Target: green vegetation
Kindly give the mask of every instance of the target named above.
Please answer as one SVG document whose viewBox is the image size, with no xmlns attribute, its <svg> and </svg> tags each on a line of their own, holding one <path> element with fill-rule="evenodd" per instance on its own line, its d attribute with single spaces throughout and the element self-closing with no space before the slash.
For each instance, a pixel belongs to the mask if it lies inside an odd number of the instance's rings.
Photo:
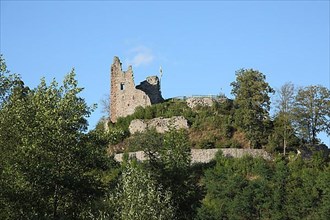
<svg viewBox="0 0 330 220">
<path fill-rule="evenodd" d="M 274 134 L 278 137 L 274 139 L 277 140 L 282 139 L 283 141 L 283 153 L 285 156 L 286 152 L 287 144 L 292 145 L 294 144 L 288 140 L 294 138 L 294 130 L 292 126 L 292 115 L 291 113 L 293 109 L 294 103 L 294 85 L 291 83 L 287 83 L 282 86 L 278 92 L 277 109 L 278 112 L 276 117 L 274 120 Z M 279 143 L 274 144 L 279 146 Z"/>
<path fill-rule="evenodd" d="M 214 166 L 206 170 L 203 179 L 203 183 L 206 188 L 206 194 L 198 211 L 197 219 L 328 219 L 330 215 L 329 208 L 329 196 L 328 192 L 330 186 L 323 183 L 330 179 L 329 166 L 329 161 L 316 157 L 308 161 L 297 158 L 289 160 L 279 157 L 273 162 L 258 158 L 244 157 L 240 159 L 227 158 L 220 154 L 216 158 Z"/>
<path fill-rule="evenodd" d="M 115 149 L 117 144 L 119 144 L 128 151 L 142 150 L 142 148 L 138 148 L 136 142 L 140 139 L 144 139 L 144 134 L 137 134 L 130 136 L 128 129 L 130 122 L 135 119 L 150 119 L 160 117 L 168 118 L 174 116 L 182 116 L 186 118 L 191 129 L 189 131 L 189 137 L 192 147 L 197 148 L 231 147 L 240 147 L 245 145 L 244 140 L 239 139 L 237 140 L 233 139 L 234 132 L 237 130 L 234 122 L 233 115 L 235 111 L 233 101 L 229 99 L 225 99 L 222 103 L 216 103 L 211 107 L 198 107 L 194 109 L 189 108 L 184 100 L 174 100 L 170 99 L 165 101 L 164 103 L 153 105 L 145 108 L 137 107 L 135 113 L 129 116 L 123 118 L 119 118 L 116 124 L 109 124 L 109 133 L 111 133 L 115 130 L 120 130 L 124 135 L 116 142 L 111 142 Z M 104 130 L 104 126 L 100 125 L 97 129 Z M 99 124 L 103 124 L 102 120 Z"/>
<path fill-rule="evenodd" d="M 319 132 L 324 131 L 330 134 L 330 92 L 327 88 L 320 86 L 310 86 L 299 89 L 296 98 L 296 103 L 293 109 L 294 113 L 293 113 L 298 132 L 303 140 L 309 143 L 314 144 L 318 142 L 316 136 Z"/>
<path fill-rule="evenodd" d="M 209 107 L 199 107 L 191 110 L 183 100 L 168 100 L 161 104 L 137 109 L 133 115 L 120 119 L 106 131 L 102 122 L 93 130 L 87 132 L 87 118 L 93 110 L 79 95 L 82 90 L 78 85 L 74 70 L 69 73 L 60 86 L 55 80 L 48 85 L 43 78 L 38 87 L 33 89 L 26 86 L 19 75 L 10 73 L 7 69 L 5 61 L 1 55 L 0 88 L 0 219 L 179 219 L 330 219 L 330 159 L 326 152 L 316 150 L 318 142 L 316 135 L 323 130 L 329 133 L 329 90 L 321 86 L 314 86 L 303 88 L 296 94 L 289 87 L 282 90 L 282 98 L 278 105 L 278 110 L 273 118 L 269 117 L 269 100 L 268 93 L 272 91 L 261 72 L 250 70 L 240 70 L 233 92 L 236 96 L 234 100 L 226 100 Z M 228 158 L 219 153 L 213 162 L 206 164 L 191 164 L 190 146 L 202 148 L 223 147 L 265 147 L 274 154 L 275 160 L 267 161 L 261 158 L 244 157 L 240 159 Z M 171 130 L 163 134 L 151 130 L 133 135 L 129 135 L 128 128 L 130 121 L 137 118 L 146 119 L 157 117 L 182 116 L 186 117 L 191 128 L 187 130 Z M 128 151 L 142 150 L 151 158 L 143 163 L 133 158 L 127 158 L 120 165 L 107 152 L 109 144 L 114 151 L 123 148 Z M 309 158 L 304 158 L 293 151 L 298 148 L 313 152 Z M 245 85 L 251 76 L 258 82 L 254 87 Z M 245 93 L 249 94 L 244 101 Z M 251 127 L 247 126 L 250 121 Z"/>
<path fill-rule="evenodd" d="M 20 84 L 12 89 L 10 97 L 3 104 L 0 114 L 0 125 L 1 167 L 1 208 L 1 213 L 13 219 L 22 218 L 79 218 L 96 199 L 102 197 L 111 181 L 111 167 L 115 168 L 113 161 L 106 156 L 105 151 L 107 144 L 97 132 L 84 133 L 87 128 L 86 118 L 90 113 L 92 109 L 86 106 L 85 101 L 76 95 L 82 90 L 78 86 L 73 69 L 65 78 L 62 87 L 54 81 L 48 86 L 43 79 L 37 88 L 32 90 Z"/>
<path fill-rule="evenodd" d="M 109 201 L 113 203 L 116 208 L 113 214 L 113 218 L 118 219 L 136 220 L 152 219 L 150 220 L 175 219 L 175 209 L 172 203 L 172 195 L 171 191 L 165 188 L 153 178 L 152 173 L 146 169 L 140 164 L 133 160 L 134 161 L 128 161 L 124 164 L 121 178 L 114 194 L 111 196 Z M 112 216 L 110 212 L 108 216 Z"/>
<path fill-rule="evenodd" d="M 236 107 L 235 116 L 235 123 L 239 128 L 243 130 L 247 137 L 250 142 L 250 146 L 253 148 L 259 148 L 266 143 L 265 139 L 266 139 L 269 132 L 269 121 L 270 99 L 269 93 L 273 93 L 274 91 L 265 80 L 267 79 L 263 74 L 258 71 L 252 69 L 246 70 L 242 69 L 236 72 L 236 81 L 231 84 L 233 87 L 232 92 L 235 96 L 234 103 Z"/>
<path fill-rule="evenodd" d="M 114 131 L 121 131 L 122 136 L 113 138 L 115 141 L 111 141 L 112 147 L 112 151 L 131 151 L 142 150 L 142 144 L 140 149 L 136 143 L 139 139 L 143 139 L 144 134 L 137 134 L 130 136 L 128 129 L 130 122 L 135 119 L 150 119 L 158 117 L 163 117 L 168 118 L 174 116 L 182 116 L 186 118 L 190 127 L 188 132 L 191 148 L 263 148 L 271 152 L 282 152 L 287 155 L 287 151 L 294 151 L 302 145 L 317 146 L 320 142 L 316 135 L 321 132 L 330 132 L 330 90 L 320 85 L 316 86 L 301 87 L 296 93 L 293 83 L 287 83 L 280 88 L 275 104 L 275 113 L 272 118 L 270 115 L 270 95 L 275 92 L 266 81 L 266 76 L 257 70 L 249 69 L 242 69 L 236 72 L 237 80 L 231 84 L 233 86 L 232 94 L 236 96 L 234 100 L 224 98 L 222 102 L 214 102 L 213 106 L 199 106 L 193 109 L 187 106 L 186 100 L 176 99 L 171 99 L 167 100 L 163 103 L 145 107 L 147 108 L 138 107 L 134 114 L 123 118 L 119 118 L 116 124 L 109 124 L 110 139 Z M 103 126 L 98 126 L 103 130 Z"/>
</svg>

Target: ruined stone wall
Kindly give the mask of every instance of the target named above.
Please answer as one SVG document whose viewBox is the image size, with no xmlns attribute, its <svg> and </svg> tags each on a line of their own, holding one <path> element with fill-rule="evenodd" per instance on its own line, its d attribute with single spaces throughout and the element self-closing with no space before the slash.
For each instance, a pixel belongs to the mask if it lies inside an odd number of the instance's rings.
<svg viewBox="0 0 330 220">
<path fill-rule="evenodd" d="M 155 77 L 149 80 L 152 83 L 148 83 L 148 79 L 146 81 L 146 85 L 141 87 L 143 88 L 148 87 L 143 91 L 135 87 L 133 72 L 131 65 L 126 72 L 122 70 L 122 65 L 118 57 L 114 57 L 113 63 L 111 67 L 111 77 L 110 110 L 110 118 L 111 122 L 115 123 L 118 117 L 124 117 L 134 113 L 136 107 L 140 106 L 145 107 L 150 105 L 156 103 L 163 101 L 163 99 L 161 96 L 159 82 L 158 77 Z"/>
<path fill-rule="evenodd" d="M 221 98 L 205 97 L 190 97 L 186 99 L 186 104 L 187 102 L 188 107 L 192 108 L 196 108 L 198 106 L 212 106 L 214 102 L 218 102 L 221 103 L 225 101 L 226 100 L 225 98 Z"/>
<path fill-rule="evenodd" d="M 272 158 L 265 150 L 261 149 L 247 149 L 227 148 L 223 148 L 221 149 L 191 149 L 191 153 L 192 163 L 207 163 L 214 159 L 216 155 L 216 153 L 220 150 L 222 151 L 224 156 L 228 157 L 239 158 L 243 157 L 245 155 L 249 155 L 253 157 L 261 157 L 267 160 L 271 160 Z M 129 153 L 129 157 L 136 157 L 138 161 L 143 161 L 148 159 L 146 155 L 145 155 L 143 151 L 139 151 L 137 152 L 131 152 Z M 123 156 L 122 152 L 119 154 L 115 154 L 114 159 L 119 162 L 122 162 Z"/>
<path fill-rule="evenodd" d="M 129 128 L 130 133 L 133 134 L 137 132 L 144 132 L 148 129 L 152 129 L 154 128 L 159 133 L 163 133 L 168 132 L 170 128 L 179 129 L 189 129 L 188 122 L 183 116 L 174 116 L 170 118 L 161 118 L 163 117 L 146 120 L 136 119 L 131 122 Z"/>
<path fill-rule="evenodd" d="M 243 157 L 244 155 L 248 155 L 254 157 L 261 157 L 267 160 L 271 160 L 271 157 L 265 150 L 261 149 L 249 149 L 229 148 L 224 148 L 220 149 L 192 149 L 191 154 L 192 158 L 192 162 L 197 163 L 207 163 L 214 159 L 216 154 L 219 150 L 221 150 L 224 156 L 228 157 L 239 158 Z"/>
</svg>

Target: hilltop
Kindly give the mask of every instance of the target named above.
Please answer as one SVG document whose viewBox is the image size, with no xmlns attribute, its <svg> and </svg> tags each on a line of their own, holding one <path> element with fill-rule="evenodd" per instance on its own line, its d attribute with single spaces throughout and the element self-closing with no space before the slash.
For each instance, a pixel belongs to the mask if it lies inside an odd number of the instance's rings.
<svg viewBox="0 0 330 220">
<path fill-rule="evenodd" d="M 271 89 L 260 72 L 251 70 L 242 70 L 237 73 L 237 81 L 232 84 L 235 97 L 232 101 L 224 96 L 175 98 L 152 103 L 152 95 L 132 86 L 133 91 L 137 90 L 145 105 L 136 106 L 131 113 L 118 108 L 114 120 L 102 120 L 95 130 L 87 131 L 87 119 L 93 110 L 79 94 L 82 90 L 78 85 L 74 69 L 64 78 L 60 86 L 54 79 L 49 85 L 44 78 L 36 88 L 28 88 L 18 74 L 11 74 L 0 55 L 1 90 L 0 97 L 0 145 L 1 149 L 0 204 L 0 219 L 11 219 L 161 219 L 282 219 L 286 218 L 329 219 L 329 157 L 318 149 L 317 133 L 325 128 L 328 121 L 329 91 L 323 87 L 313 86 L 301 89 L 294 97 L 296 102 L 290 109 L 295 115 L 283 108 L 274 118 L 269 116 L 269 95 Z M 125 84 L 131 80 L 119 83 L 119 98 L 128 101 L 122 103 L 132 106 L 129 100 L 134 98 L 141 105 L 134 93 L 124 93 L 130 87 Z M 312 116 L 307 115 L 305 100 L 313 100 Z M 307 124 L 313 129 L 306 131 L 301 129 L 316 115 L 319 123 Z M 148 78 L 143 85 L 157 85 L 157 77 Z M 299 152 L 304 149 L 316 152 L 306 159 Z M 271 158 L 265 150 L 273 153 Z M 142 156 L 146 156 L 149 160 L 143 160 Z M 112 155 L 117 152 L 126 153 Z"/>
<path fill-rule="evenodd" d="M 224 94 L 211 96 L 198 96 L 190 97 L 184 96 L 173 98 L 163 99 L 160 84 L 161 76 L 151 76 L 135 87 L 133 67 L 129 66 L 127 71 L 122 71 L 122 65 L 118 57 L 115 57 L 111 68 L 111 93 L 108 119 L 102 120 L 96 129 L 107 131 L 110 142 L 109 152 L 113 153 L 142 150 L 145 143 L 140 143 L 146 134 L 154 129 L 160 133 L 175 127 L 185 129 L 188 135 L 191 148 L 200 149 L 225 148 L 263 149 L 271 153 L 282 152 L 286 154 L 290 152 L 297 153 L 297 148 L 304 152 L 328 148 L 320 142 L 316 135 L 322 131 L 327 131 L 330 124 L 330 93 L 328 89 L 322 86 L 313 86 L 303 87 L 296 91 L 292 83 L 285 83 L 277 93 L 274 115 L 270 115 L 271 97 L 276 91 L 266 82 L 266 76 L 257 70 L 249 69 L 241 69 L 236 72 L 236 81 L 231 83 L 234 99 L 227 98 Z"/>
</svg>

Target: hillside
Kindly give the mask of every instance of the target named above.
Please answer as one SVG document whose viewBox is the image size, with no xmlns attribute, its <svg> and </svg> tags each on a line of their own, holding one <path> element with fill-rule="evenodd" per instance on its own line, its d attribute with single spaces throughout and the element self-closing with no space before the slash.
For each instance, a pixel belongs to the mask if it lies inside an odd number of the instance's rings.
<svg viewBox="0 0 330 220">
<path fill-rule="evenodd" d="M 234 111 L 233 102 L 232 100 L 226 99 L 221 103 L 215 102 L 210 106 L 197 106 L 193 109 L 188 106 L 186 100 L 170 99 L 163 103 L 136 109 L 135 113 L 124 118 L 119 118 L 117 124 L 109 124 L 109 133 L 117 133 L 114 131 L 122 130 L 122 136 L 111 144 L 113 149 L 131 150 L 129 144 L 132 139 L 138 139 L 142 134 L 129 135 L 129 126 L 132 120 L 137 119 L 148 120 L 161 117 L 164 118 L 170 118 L 174 116 L 183 116 L 188 122 L 189 128 L 187 131 L 189 135 L 189 140 L 192 148 L 218 148 L 229 147 L 248 148 L 248 142 L 244 139 L 244 134 L 237 129 L 232 120 Z M 135 148 L 135 150 L 142 150 L 138 148 Z M 101 124 L 98 128 L 102 128 Z"/>
<path fill-rule="evenodd" d="M 156 118 L 170 118 L 174 116 L 183 116 L 187 121 L 189 127 L 187 131 L 191 148 L 198 149 L 225 148 L 251 148 L 249 141 L 246 137 L 245 133 L 235 123 L 234 118 L 236 109 L 232 100 L 221 97 L 221 102 L 217 101 L 213 101 L 211 105 L 197 105 L 192 108 L 187 105 L 187 101 L 182 99 L 169 99 L 162 103 L 145 107 L 146 108 L 138 107 L 132 115 L 118 119 L 117 123 L 108 123 L 108 131 L 110 143 L 109 152 L 114 152 L 116 153 L 143 150 L 144 143 L 139 143 L 145 139 L 146 134 L 138 133 L 130 135 L 129 128 L 130 123 L 135 119 L 148 120 Z M 275 146 L 275 141 L 271 140 L 276 122 L 269 120 L 267 123 L 267 132 L 263 136 L 263 145 L 258 148 L 264 149 L 270 153 L 281 152 L 283 147 L 279 146 Z M 296 149 L 301 149 L 300 143 L 298 137 L 294 137 L 293 140 L 287 150 L 296 153 Z M 96 129 L 104 130 L 104 121 L 100 121 Z M 162 136 L 162 134 L 153 134 L 155 135 Z M 151 133 L 154 131 L 146 131 Z"/>
<path fill-rule="evenodd" d="M 249 94 L 255 94 L 250 97 L 235 90 L 236 96 L 233 101 L 224 97 L 212 97 L 211 102 L 200 97 L 194 100 L 188 99 L 171 99 L 161 103 L 137 108 L 134 113 L 125 117 L 117 118 L 115 123 L 101 121 L 95 130 L 87 131 L 88 123 L 86 119 L 93 111 L 79 95 L 82 90 L 78 85 L 74 69 L 65 77 L 61 86 L 54 80 L 48 85 L 44 78 L 36 88 L 26 87 L 20 76 L 7 71 L 1 56 L 1 90 L 0 97 L 0 170 L 0 219 L 155 219 L 329 219 L 330 188 L 329 156 L 320 150 L 316 135 L 327 121 L 326 108 L 328 96 L 319 103 L 316 95 L 314 105 L 323 107 L 324 113 L 317 108 L 319 116 L 323 117 L 322 123 L 312 125 L 315 129 L 308 133 L 301 129 L 309 117 L 305 114 L 295 115 L 295 121 L 283 116 L 283 112 L 273 118 L 269 117 L 267 92 L 253 91 L 248 87 Z M 151 129 L 139 132 L 130 125 L 135 119 L 140 129 L 160 125 L 163 129 Z M 148 160 L 139 160 L 138 156 L 130 158 L 127 152 L 139 151 L 148 157 Z M 325 94 L 323 87 L 310 87 L 301 91 L 303 95 L 307 91 L 316 91 L 316 94 Z M 173 116 L 181 122 L 183 129 L 175 130 L 175 121 L 170 121 Z M 311 151 L 310 157 L 305 157 L 301 151 Z M 120 162 L 114 152 L 123 152 Z M 302 112 L 302 102 L 294 107 Z M 298 104 L 303 96 L 298 94 L 296 99 Z M 271 159 L 263 149 L 273 153 Z M 247 155 L 243 152 L 255 152 Z M 251 74 L 250 70 L 244 74 Z"/>
</svg>

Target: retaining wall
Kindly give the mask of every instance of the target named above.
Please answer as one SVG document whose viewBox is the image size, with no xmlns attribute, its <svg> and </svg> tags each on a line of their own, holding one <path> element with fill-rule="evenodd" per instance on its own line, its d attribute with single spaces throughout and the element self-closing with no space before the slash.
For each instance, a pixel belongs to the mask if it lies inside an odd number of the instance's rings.
<svg viewBox="0 0 330 220">
<path fill-rule="evenodd" d="M 265 150 L 261 149 L 249 149 L 227 148 L 223 148 L 221 149 L 191 149 L 191 155 L 192 163 L 207 163 L 214 159 L 217 152 L 220 150 L 222 151 L 224 156 L 228 157 L 239 158 L 243 157 L 245 155 L 249 155 L 253 157 L 261 157 L 267 160 L 271 160 L 272 159 L 270 155 Z M 142 161 L 147 160 L 147 158 L 143 151 L 138 151 L 136 152 L 131 152 L 129 153 L 129 157 L 136 157 L 138 161 Z M 121 154 L 115 154 L 114 159 L 119 162 L 122 162 L 123 158 L 123 153 L 119 153 Z"/>
</svg>

